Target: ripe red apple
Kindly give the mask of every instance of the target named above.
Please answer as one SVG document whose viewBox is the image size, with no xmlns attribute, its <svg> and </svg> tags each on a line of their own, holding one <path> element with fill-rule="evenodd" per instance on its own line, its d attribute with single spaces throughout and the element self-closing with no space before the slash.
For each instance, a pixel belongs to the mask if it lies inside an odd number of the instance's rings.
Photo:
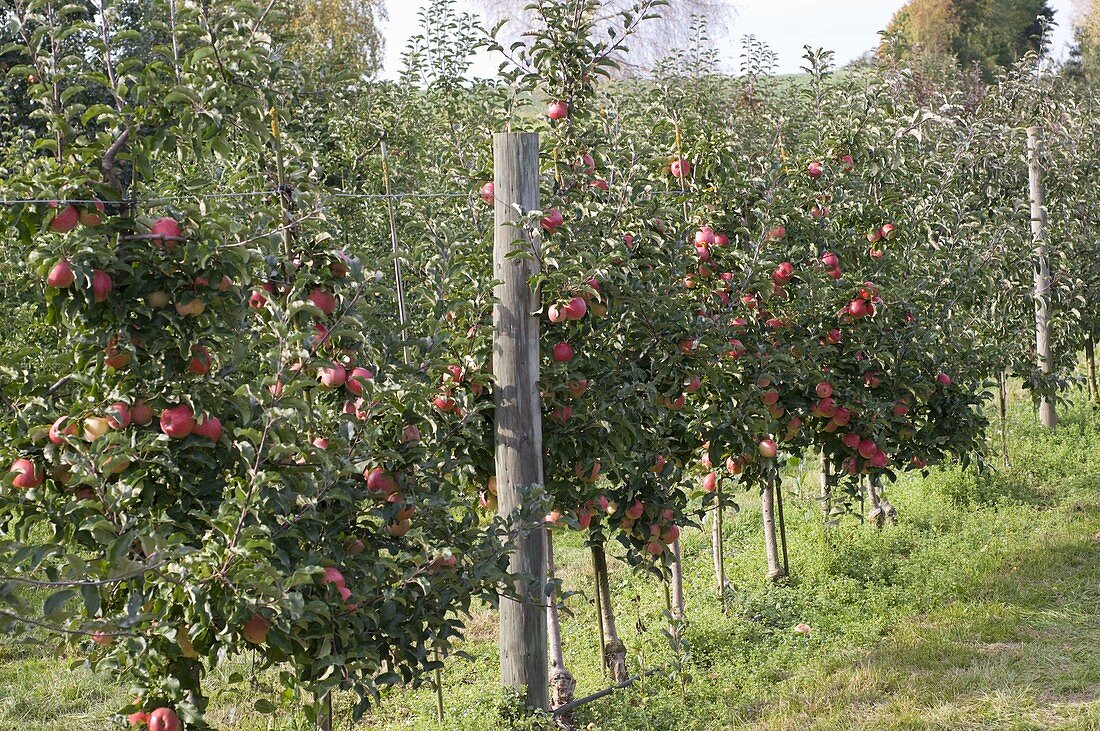
<svg viewBox="0 0 1100 731">
<path fill-rule="evenodd" d="M 597 480 L 601 470 L 601 464 L 599 460 L 595 460 L 592 464 L 591 468 L 587 468 L 580 463 L 575 464 L 574 469 L 574 473 L 579 480 L 586 483 L 593 483 Z"/>
<path fill-rule="evenodd" d="M 777 390 L 771 389 L 762 393 L 760 398 L 763 403 L 768 406 L 771 406 L 775 404 L 779 401 L 780 395 Z"/>
<path fill-rule="evenodd" d="M 702 482 L 703 489 L 707 492 L 715 492 L 717 485 L 717 473 L 712 471 L 703 477 Z"/>
<path fill-rule="evenodd" d="M 433 403 L 441 412 L 448 412 L 455 409 L 458 403 L 450 396 L 450 392 L 446 392 L 433 398 Z"/>
<path fill-rule="evenodd" d="M 824 171 L 821 163 L 815 161 L 810 163 L 807 168 L 807 172 L 810 177 L 814 179 L 820 178 Z"/>
<path fill-rule="evenodd" d="M 79 222 L 80 215 L 76 206 L 70 204 L 60 211 L 51 221 L 49 225 L 52 230 L 59 233 L 67 233 L 76 227 Z"/>
<path fill-rule="evenodd" d="M 772 275 L 773 282 L 780 284 L 784 284 L 790 281 L 794 274 L 794 266 L 790 262 L 784 261 L 777 266 Z"/>
<path fill-rule="evenodd" d="M 128 715 L 127 718 L 129 725 L 135 727 L 147 724 L 149 718 L 149 714 L 144 712 L 139 711 Z"/>
<path fill-rule="evenodd" d="M 29 459 L 21 458 L 15 460 L 9 469 L 9 473 L 15 474 L 12 484 L 15 487 L 23 489 L 30 489 L 38 487 L 42 485 L 44 480 L 44 473 Z"/>
<path fill-rule="evenodd" d="M 329 583 L 334 584 L 338 587 L 342 587 L 346 586 L 345 578 L 339 570 L 334 567 L 326 567 L 324 569 L 322 579 L 323 583 Z"/>
<path fill-rule="evenodd" d="M 324 388 L 333 389 L 343 386 L 347 380 L 347 372 L 343 365 L 335 363 L 331 366 L 326 366 L 319 369 L 318 376 L 320 383 Z"/>
<path fill-rule="evenodd" d="M 130 406 L 122 402 L 117 402 L 108 407 L 106 414 L 106 420 L 109 426 L 113 429 L 125 429 L 131 424 L 132 418 L 132 414 Z"/>
<path fill-rule="evenodd" d="M 160 427 L 162 432 L 171 438 L 182 439 L 193 433 L 195 426 L 194 414 L 191 407 L 185 403 L 164 409 L 160 414 Z"/>
<path fill-rule="evenodd" d="M 403 428 L 402 433 L 400 438 L 400 442 L 406 444 L 415 444 L 420 442 L 422 437 L 418 428 L 414 425 L 408 425 Z"/>
<path fill-rule="evenodd" d="M 878 448 L 874 441 L 869 439 L 863 439 L 860 443 L 858 449 L 860 456 L 866 459 L 871 459 L 878 450 Z"/>
<path fill-rule="evenodd" d="M 567 118 L 569 114 L 569 106 L 566 102 L 560 101 L 555 101 L 548 104 L 547 116 L 553 120 L 563 120 Z"/>
<path fill-rule="evenodd" d="M 131 423 L 135 425 L 145 426 L 152 422 L 154 415 L 152 408 L 142 400 L 137 400 L 130 408 Z"/>
<path fill-rule="evenodd" d="M 568 363 L 574 358 L 574 349 L 569 343 L 565 342 L 556 344 L 552 350 L 552 360 L 557 363 Z"/>
<path fill-rule="evenodd" d="M 333 294 L 319 287 L 312 290 L 308 296 L 309 301 L 319 308 L 325 316 L 330 316 L 336 311 L 338 304 L 338 300 Z"/>
<path fill-rule="evenodd" d="M 165 707 L 161 707 L 156 709 L 149 714 L 148 725 L 148 731 L 180 731 L 181 725 L 180 721 L 176 713 L 172 709 Z"/>
<path fill-rule="evenodd" d="M 591 187 L 604 191 L 609 191 L 610 186 L 607 180 L 602 178 L 598 178 L 593 180 L 590 184 Z"/>
<path fill-rule="evenodd" d="M 842 335 L 839 329 L 834 328 L 830 330 L 826 337 L 827 341 L 831 344 L 839 344 L 842 339 Z"/>
<path fill-rule="evenodd" d="M 256 290 L 249 297 L 248 303 L 251 308 L 259 310 L 265 307 L 267 300 L 263 292 Z"/>
<path fill-rule="evenodd" d="M 854 160 L 852 156 L 847 154 L 840 157 L 839 159 L 843 168 L 847 172 L 851 172 L 854 168 Z"/>
<path fill-rule="evenodd" d="M 197 345 L 193 345 L 191 349 L 191 357 L 189 361 L 187 371 L 196 375 L 205 375 L 211 370 L 212 364 L 212 357 L 210 353 L 205 347 Z"/>
<path fill-rule="evenodd" d="M 868 252 L 868 257 L 875 261 L 882 261 L 884 257 L 884 253 L 882 249 L 876 247 L 872 247 Z"/>
<path fill-rule="evenodd" d="M 694 238 L 694 244 L 697 246 L 708 246 L 715 243 L 716 237 L 713 229 L 709 226 L 702 226 L 697 231 Z"/>
<path fill-rule="evenodd" d="M 168 217 L 162 217 L 154 222 L 150 228 L 150 234 L 161 239 L 177 239 L 182 237 L 182 230 L 179 222 L 172 218 Z M 168 243 L 168 248 L 175 248 L 175 242 Z"/>
<path fill-rule="evenodd" d="M 484 183 L 480 190 L 480 198 L 486 203 L 492 205 L 495 201 L 495 185 L 492 181 Z"/>
<path fill-rule="evenodd" d="M 838 426 L 846 426 L 850 421 L 852 415 L 850 410 L 844 407 L 838 407 L 832 417 L 832 421 Z"/>
<path fill-rule="evenodd" d="M 196 435 L 205 437 L 215 442 L 220 440 L 223 430 L 222 424 L 217 417 L 207 416 L 202 422 L 195 425 L 192 433 Z"/>
<path fill-rule="evenodd" d="M 883 237 L 887 240 L 893 240 L 896 236 L 897 228 L 894 224 L 888 223 L 881 226 L 881 233 Z"/>
<path fill-rule="evenodd" d="M 570 320 L 581 320 L 588 311 L 587 301 L 583 297 L 575 296 L 568 301 L 563 307 L 562 310 L 566 318 Z"/>
<path fill-rule="evenodd" d="M 67 288 L 73 284 L 75 277 L 70 260 L 66 259 L 60 259 L 53 267 L 47 275 L 46 282 L 48 286 L 56 288 Z"/>
<path fill-rule="evenodd" d="M 245 640 L 251 644 L 260 645 L 265 644 L 270 627 L 270 622 L 260 614 L 253 612 L 242 628 L 242 635 Z"/>
<path fill-rule="evenodd" d="M 109 634 L 102 631 L 96 631 L 91 634 L 92 642 L 98 645 L 105 646 L 112 644 L 114 638 Z"/>
<path fill-rule="evenodd" d="M 540 225 L 546 232 L 551 233 L 558 228 L 564 223 L 564 217 L 562 213 L 559 209 L 549 209 L 541 220 Z"/>
<path fill-rule="evenodd" d="M 651 465 L 650 471 L 660 474 L 664 469 L 667 463 L 666 459 L 663 455 L 659 454 L 655 458 L 652 467 Z"/>
<path fill-rule="evenodd" d="M 882 240 L 883 236 L 882 230 L 878 228 L 874 228 L 869 230 L 866 236 L 868 242 L 874 244 L 879 242 Z"/>
<path fill-rule="evenodd" d="M 936 379 L 938 383 L 946 387 L 952 386 L 952 380 L 950 376 L 944 373 L 941 373 L 937 375 Z"/>
<path fill-rule="evenodd" d="M 786 234 L 786 230 L 784 226 L 780 225 L 774 227 L 769 231 L 767 236 L 769 240 L 776 241 L 783 239 Z"/>
<path fill-rule="evenodd" d="M 826 269 L 839 269 L 839 258 L 834 252 L 824 252 L 821 257 L 820 260 Z"/>
<path fill-rule="evenodd" d="M 847 309 L 848 313 L 854 318 L 861 319 L 871 314 L 871 305 L 862 299 L 853 299 L 850 303 Z"/>
<path fill-rule="evenodd" d="M 776 442 L 773 439 L 767 438 L 759 442 L 758 449 L 760 456 L 766 459 L 773 459 L 777 454 L 778 450 Z"/>
<path fill-rule="evenodd" d="M 364 476 L 367 484 L 368 490 L 375 492 L 383 492 L 387 494 L 394 493 L 397 489 L 397 484 L 394 478 L 388 473 L 380 467 L 369 468 Z"/>
<path fill-rule="evenodd" d="M 102 270 L 97 269 L 93 271 L 92 282 L 93 298 L 95 302 L 104 302 L 113 288 L 113 284 L 110 276 Z"/>
<path fill-rule="evenodd" d="M 670 163 L 669 170 L 670 174 L 674 177 L 681 180 L 691 174 L 691 163 L 686 159 L 681 157 L 675 159 Z"/>
<path fill-rule="evenodd" d="M 875 468 L 885 468 L 889 461 L 888 457 L 883 451 L 877 451 L 871 458 L 871 465 Z"/>
<path fill-rule="evenodd" d="M 853 432 L 845 434 L 842 438 L 842 443 L 851 450 L 858 450 L 862 440 L 861 436 Z"/>
<path fill-rule="evenodd" d="M 628 517 L 634 520 L 638 519 L 643 515 L 645 507 L 643 503 L 639 500 L 635 500 L 635 502 L 625 511 L 627 516 Z"/>
<path fill-rule="evenodd" d="M 561 406 L 553 409 L 550 414 L 550 418 L 555 421 L 562 424 L 566 423 L 571 416 L 573 410 L 571 406 Z"/>
<path fill-rule="evenodd" d="M 701 389 L 702 383 L 700 376 L 692 376 L 684 381 L 684 392 L 687 394 L 693 394 L 697 392 Z"/>
<path fill-rule="evenodd" d="M 817 384 L 815 391 L 819 398 L 825 399 L 830 397 L 833 392 L 833 387 L 828 383 L 823 381 Z"/>
<path fill-rule="evenodd" d="M 374 376 L 371 370 L 360 367 L 355 367 L 347 374 L 346 383 L 346 387 L 348 391 L 355 395 L 362 395 L 367 381 L 372 381 Z"/>
</svg>

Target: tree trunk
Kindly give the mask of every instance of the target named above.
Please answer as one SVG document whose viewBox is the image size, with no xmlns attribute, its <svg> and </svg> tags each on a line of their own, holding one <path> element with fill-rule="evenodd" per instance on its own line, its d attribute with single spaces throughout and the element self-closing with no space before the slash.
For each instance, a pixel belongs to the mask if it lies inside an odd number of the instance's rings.
<svg viewBox="0 0 1100 731">
<path fill-rule="evenodd" d="M 672 549 L 673 559 L 671 567 L 672 599 L 672 604 L 671 611 L 673 618 L 678 620 L 683 618 L 685 613 L 685 606 L 683 588 L 683 576 L 682 569 L 681 548 L 679 538 L 672 543 Z"/>
<path fill-rule="evenodd" d="M 1008 449 L 1007 432 L 1007 374 L 1002 371 L 999 375 L 999 414 L 1000 426 L 1001 448 L 1005 470 L 1011 467 Z"/>
<path fill-rule="evenodd" d="M 774 512 L 774 493 L 772 483 L 770 479 L 765 482 L 764 487 L 761 492 L 761 503 L 764 532 L 764 541 L 768 567 L 766 577 L 770 581 L 774 581 L 785 576 L 781 562 L 777 540 Z"/>
<path fill-rule="evenodd" d="M 615 618 L 609 591 L 609 581 L 605 550 L 603 544 L 593 544 L 591 548 L 599 591 L 603 600 L 600 606 L 603 626 L 603 654 L 612 679 L 616 684 L 627 680 L 626 647 L 617 634 Z"/>
<path fill-rule="evenodd" d="M 573 701 L 576 684 L 574 678 L 565 666 L 558 604 L 558 591 L 553 582 L 555 569 L 552 531 L 548 531 L 546 542 L 546 558 L 548 579 L 551 583 L 547 598 L 548 649 L 550 666 L 549 673 L 550 708 L 556 708 Z"/>
<path fill-rule="evenodd" d="M 332 731 L 333 723 L 332 700 L 330 693 L 326 693 L 322 697 L 317 699 L 317 713 L 315 723 L 316 731 Z"/>
<path fill-rule="evenodd" d="M 820 497 L 822 508 L 823 520 L 828 521 L 831 514 L 831 466 L 824 451 L 821 452 L 821 462 L 820 485 L 821 490 Z"/>
<path fill-rule="evenodd" d="M 1032 233 L 1035 246 L 1034 288 L 1033 292 L 1036 326 L 1036 349 L 1039 366 L 1043 374 L 1048 375 L 1053 372 L 1053 358 L 1051 348 L 1050 276 L 1048 260 L 1047 227 L 1047 214 L 1044 201 L 1045 195 L 1042 177 L 1041 146 L 1038 127 L 1032 126 L 1027 129 Z M 1039 406 L 1039 417 L 1043 427 L 1056 428 L 1058 421 L 1054 400 L 1043 396 Z"/>
<path fill-rule="evenodd" d="M 893 525 L 897 525 L 897 513 L 896 509 L 883 494 L 879 475 L 873 475 L 868 477 L 868 483 L 875 493 L 878 500 L 878 504 L 886 521 Z"/>
<path fill-rule="evenodd" d="M 1100 404 L 1100 391 L 1098 388 L 1095 349 L 1095 341 L 1092 333 L 1089 333 L 1086 338 L 1086 354 L 1087 376 L 1091 401 L 1096 404 Z"/>
<path fill-rule="evenodd" d="M 712 553 L 715 577 L 715 588 L 724 608 L 726 580 L 724 569 L 723 527 L 724 509 L 722 503 L 722 488 L 720 483 L 715 492 L 716 502 L 712 519 Z"/>
<path fill-rule="evenodd" d="M 776 515 L 778 523 L 779 542 L 781 551 L 783 572 L 784 576 L 790 575 L 786 530 L 783 502 L 782 480 L 779 476 L 777 468 L 770 477 L 774 490 L 774 494 L 776 505 Z"/>
<path fill-rule="evenodd" d="M 867 516 L 868 521 L 872 523 L 877 528 L 883 527 L 885 520 L 885 512 L 881 505 L 874 478 L 868 477 L 864 481 L 864 487 L 866 492 L 867 498 L 871 505 L 871 509 Z"/>
</svg>

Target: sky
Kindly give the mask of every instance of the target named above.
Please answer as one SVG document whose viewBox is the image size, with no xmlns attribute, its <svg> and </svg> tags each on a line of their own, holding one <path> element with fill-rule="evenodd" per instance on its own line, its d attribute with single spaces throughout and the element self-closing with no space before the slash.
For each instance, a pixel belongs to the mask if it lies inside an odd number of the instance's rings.
<svg viewBox="0 0 1100 731">
<path fill-rule="evenodd" d="M 878 41 L 877 33 L 885 27 L 895 11 L 904 4 L 904 0 L 729 0 L 734 9 L 724 53 L 729 68 L 733 69 L 739 49 L 737 39 L 750 33 L 766 43 L 779 55 L 778 73 L 796 73 L 801 65 L 804 44 L 835 51 L 837 64 L 842 65 L 874 47 Z M 417 32 L 419 12 L 429 0 L 385 0 L 389 19 L 383 26 L 387 41 L 384 76 L 393 78 L 399 70 L 401 54 L 409 37 Z M 1056 60 L 1064 57 L 1070 40 L 1074 0 L 1048 0 L 1059 26 L 1056 30 L 1052 51 Z M 476 59 L 473 71 L 478 76 L 494 76 L 498 61 L 484 57 Z"/>
</svg>

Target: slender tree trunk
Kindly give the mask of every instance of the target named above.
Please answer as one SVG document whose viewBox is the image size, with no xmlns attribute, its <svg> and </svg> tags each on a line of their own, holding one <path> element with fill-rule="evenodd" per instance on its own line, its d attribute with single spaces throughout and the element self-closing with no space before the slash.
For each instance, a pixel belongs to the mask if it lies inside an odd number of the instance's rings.
<svg viewBox="0 0 1100 731">
<path fill-rule="evenodd" d="M 784 515 L 782 481 L 778 474 L 777 468 L 770 478 L 773 487 L 776 504 L 776 515 L 778 523 L 779 541 L 782 558 L 783 573 L 786 577 L 790 575 L 785 519 Z"/>
<path fill-rule="evenodd" d="M 1007 432 L 1007 374 L 1002 371 L 999 375 L 999 414 L 1000 426 L 1001 448 L 1005 470 L 1011 467 L 1008 449 Z"/>
<path fill-rule="evenodd" d="M 724 517 L 724 508 L 722 504 L 722 488 L 720 483 L 715 492 L 717 498 L 712 519 L 712 551 L 715 579 L 715 585 L 716 591 L 724 609 L 726 580 L 724 569 L 723 521 Z"/>
<path fill-rule="evenodd" d="M 821 490 L 820 497 L 822 508 L 823 519 L 827 522 L 831 514 L 831 466 L 826 454 L 822 450 L 821 457 L 820 486 Z"/>
<path fill-rule="evenodd" d="M 893 525 L 897 525 L 897 512 L 895 507 L 890 503 L 888 499 L 883 493 L 879 475 L 873 475 L 869 477 L 869 484 L 873 488 L 878 499 L 880 508 L 886 521 Z"/>
<path fill-rule="evenodd" d="M 768 480 L 761 492 L 761 503 L 764 532 L 764 539 L 767 562 L 767 572 L 766 577 L 770 582 L 786 576 L 781 563 L 777 539 L 774 512 L 774 493 L 772 483 Z"/>
<path fill-rule="evenodd" d="M 678 620 L 683 618 L 685 614 L 685 605 L 683 589 L 683 580 L 681 550 L 679 538 L 672 543 L 672 549 L 673 559 L 671 567 L 672 599 L 671 612 L 674 618 Z"/>
<path fill-rule="evenodd" d="M 316 731 L 332 731 L 333 723 L 332 699 L 330 693 L 325 693 L 318 701 L 317 714 L 315 724 Z"/>
<path fill-rule="evenodd" d="M 556 708 L 573 701 L 576 683 L 572 675 L 565 666 L 558 603 L 558 592 L 554 584 L 550 583 L 550 589 L 547 599 L 548 652 L 550 664 L 549 679 L 550 707 Z M 546 540 L 546 556 L 548 580 L 553 583 L 555 569 L 552 531 L 547 531 Z"/>
<path fill-rule="evenodd" d="M 871 509 L 866 518 L 876 527 L 880 528 L 885 524 L 885 513 L 881 506 L 880 501 L 875 482 L 870 476 L 864 479 L 864 485 L 867 497 L 871 505 Z"/>
<path fill-rule="evenodd" d="M 593 561 L 596 572 L 596 577 L 603 600 L 601 604 L 601 612 L 604 636 L 603 641 L 603 650 L 606 663 L 613 681 L 617 683 L 623 682 L 627 679 L 626 650 L 625 646 L 617 634 L 614 612 L 610 598 L 608 573 L 605 550 L 603 544 L 592 544 Z"/>
<path fill-rule="evenodd" d="M 607 662 L 604 650 L 604 646 L 606 634 L 604 624 L 604 618 L 602 606 L 604 600 L 601 596 L 601 587 L 596 550 L 594 546 L 591 549 L 592 563 L 594 582 L 594 598 L 598 629 L 598 645 L 600 649 L 600 657 L 599 659 L 602 677 L 607 677 Z"/>
<path fill-rule="evenodd" d="M 1090 398 L 1093 403 L 1100 404 L 1100 389 L 1098 389 L 1097 374 L 1095 351 L 1095 341 L 1092 333 L 1089 333 L 1086 338 L 1086 354 L 1087 376 L 1089 387 Z"/>
<path fill-rule="evenodd" d="M 1036 326 L 1036 349 L 1039 367 L 1045 376 L 1053 372 L 1053 356 L 1051 348 L 1051 328 L 1050 293 L 1051 281 L 1048 262 L 1047 219 L 1041 157 L 1042 148 L 1039 136 L 1039 127 L 1034 126 L 1027 128 L 1032 233 L 1035 246 L 1034 288 L 1033 292 Z M 1058 421 L 1055 403 L 1051 398 L 1041 397 L 1039 408 L 1039 417 L 1043 427 L 1056 428 Z"/>
</svg>

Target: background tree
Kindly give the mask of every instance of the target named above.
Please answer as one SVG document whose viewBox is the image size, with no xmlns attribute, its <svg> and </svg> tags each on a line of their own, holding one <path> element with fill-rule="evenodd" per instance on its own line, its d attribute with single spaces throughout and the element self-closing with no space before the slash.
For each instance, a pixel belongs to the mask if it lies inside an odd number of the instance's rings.
<svg viewBox="0 0 1100 731">
<path fill-rule="evenodd" d="M 357 77 L 371 76 L 381 68 L 385 42 L 379 28 L 379 22 L 387 17 L 383 0 L 284 0 L 284 11 L 289 19 L 287 27 L 287 51 L 292 60 L 299 62 L 303 69 L 311 69 L 315 81 L 331 77 L 335 74 Z"/>
<path fill-rule="evenodd" d="M 731 6 L 724 0 L 675 0 L 660 9 L 659 21 L 640 24 L 632 33 L 633 37 L 627 47 L 612 57 L 619 64 L 615 74 L 622 76 L 636 76 L 654 69 L 657 63 L 675 50 L 685 48 L 697 32 L 699 19 L 705 20 L 705 26 L 718 36 L 725 30 L 731 15 Z M 526 29 L 532 27 L 533 16 L 526 0 L 470 0 L 473 7 L 481 12 L 491 24 L 508 20 L 501 40 L 512 40 Z M 599 0 L 596 19 L 592 24 L 594 37 L 607 38 L 610 30 L 620 36 L 626 31 L 624 25 L 639 2 L 635 0 Z"/>
<path fill-rule="evenodd" d="M 1040 51 L 1043 18 L 1053 20 L 1053 11 L 1045 0 L 911 0 L 897 12 L 886 30 L 886 39 L 880 53 L 891 49 L 893 54 L 908 57 L 930 53 L 943 53 L 952 56 L 962 65 L 976 64 L 989 79 L 997 69 L 1008 68 L 1029 51 Z"/>
</svg>

